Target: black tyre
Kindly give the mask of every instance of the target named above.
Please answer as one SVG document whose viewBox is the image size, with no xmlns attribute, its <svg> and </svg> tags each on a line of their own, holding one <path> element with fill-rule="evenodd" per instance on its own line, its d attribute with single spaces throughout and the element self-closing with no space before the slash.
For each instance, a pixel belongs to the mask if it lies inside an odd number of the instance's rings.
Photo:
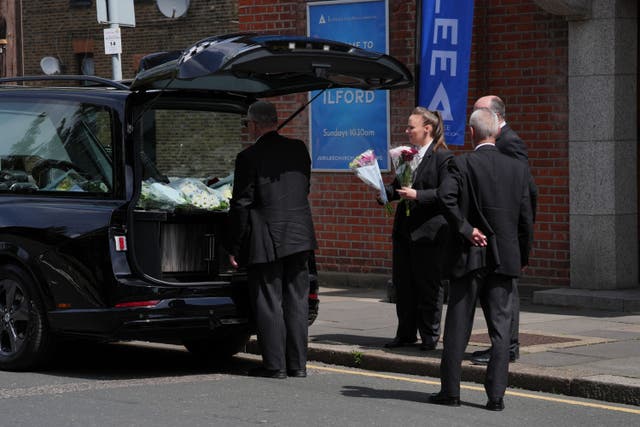
<svg viewBox="0 0 640 427">
<path fill-rule="evenodd" d="M 209 360 L 223 360 L 231 358 L 235 354 L 244 350 L 249 340 L 250 336 L 249 332 L 242 331 L 231 334 L 227 334 L 223 337 L 215 336 L 217 337 L 198 339 L 188 339 L 183 340 L 183 344 L 189 352 L 202 359 Z"/>
<path fill-rule="evenodd" d="M 0 370 L 22 370 L 33 369 L 43 365 L 48 359 L 53 346 L 51 336 L 49 332 L 42 302 L 32 279 L 22 269 L 12 265 L 2 265 L 0 269 Z"/>
</svg>

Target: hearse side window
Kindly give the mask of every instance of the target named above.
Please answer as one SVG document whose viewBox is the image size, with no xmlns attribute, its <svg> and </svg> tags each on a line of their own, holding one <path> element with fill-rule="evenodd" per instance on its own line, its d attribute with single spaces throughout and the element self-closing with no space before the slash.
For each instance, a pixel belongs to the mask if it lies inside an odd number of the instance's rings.
<svg viewBox="0 0 640 427">
<path fill-rule="evenodd" d="M 113 187 L 113 173 L 111 149 L 112 133 L 112 112 L 105 107 L 79 103 L 51 101 L 45 102 L 33 102 L 5 101 L 0 104 L 0 127 L 2 134 L 0 141 L 0 192 L 26 193 L 52 192 L 97 193 L 103 195 L 110 193 Z"/>
</svg>

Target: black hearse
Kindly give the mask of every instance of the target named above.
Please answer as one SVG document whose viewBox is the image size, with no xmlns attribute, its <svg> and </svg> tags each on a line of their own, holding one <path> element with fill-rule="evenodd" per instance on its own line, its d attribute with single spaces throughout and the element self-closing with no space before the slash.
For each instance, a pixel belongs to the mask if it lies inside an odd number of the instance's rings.
<svg viewBox="0 0 640 427">
<path fill-rule="evenodd" d="M 258 98 L 330 88 L 385 89 L 408 87 L 412 78 L 407 69 L 395 59 L 336 42 L 302 37 L 268 36 L 237 34 L 207 38 L 179 54 L 158 54 L 142 62 L 144 68 L 130 83 L 85 76 L 48 76 L 0 78 L 0 370 L 32 369 L 46 362 L 59 338 L 89 338 L 99 340 L 139 340 L 183 343 L 189 351 L 210 356 L 229 356 L 241 350 L 252 332 L 247 299 L 245 273 L 229 268 L 223 245 L 235 154 L 241 149 L 241 120 L 248 106 Z M 311 322 L 317 312 L 317 281 L 311 295 Z"/>
</svg>

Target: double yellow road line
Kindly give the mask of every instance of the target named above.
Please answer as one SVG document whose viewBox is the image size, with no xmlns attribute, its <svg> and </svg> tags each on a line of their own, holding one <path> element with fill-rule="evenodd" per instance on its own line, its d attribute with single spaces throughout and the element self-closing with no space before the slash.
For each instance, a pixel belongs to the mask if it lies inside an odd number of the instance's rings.
<svg viewBox="0 0 640 427">
<path fill-rule="evenodd" d="M 565 398 L 561 398 L 545 396 L 529 393 L 507 390 L 506 394 L 512 396 L 553 402 L 576 406 L 586 407 L 635 414 L 640 415 L 640 409 L 634 409 L 604 404 L 587 402 Z M 351 370 L 308 364 L 306 368 L 322 371 L 352 375 L 401 381 L 415 383 L 434 385 L 440 386 L 440 381 L 437 381 L 399 376 L 372 372 Z M 479 386 L 460 385 L 462 389 L 484 392 L 484 388 Z"/>
</svg>

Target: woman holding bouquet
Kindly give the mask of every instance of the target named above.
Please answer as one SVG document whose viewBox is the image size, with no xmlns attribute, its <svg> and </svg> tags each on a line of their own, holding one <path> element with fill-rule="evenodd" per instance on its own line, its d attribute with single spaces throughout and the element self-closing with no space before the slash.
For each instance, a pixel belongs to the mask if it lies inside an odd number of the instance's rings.
<svg viewBox="0 0 640 427">
<path fill-rule="evenodd" d="M 414 159 L 403 158 L 412 167 L 412 183 L 405 182 L 407 174 L 397 172 L 394 181 L 386 187 L 388 200 L 401 199 L 395 214 L 392 237 L 393 245 L 393 265 L 392 278 L 396 291 L 396 307 L 398 326 L 395 338 L 385 345 L 386 349 L 411 345 L 417 341 L 416 332 L 418 332 L 422 343 L 420 349 L 425 351 L 435 349 L 439 338 L 443 298 L 442 275 L 443 257 L 449 233 L 447 223 L 441 213 L 437 200 L 436 190 L 447 172 L 447 164 L 454 155 L 447 148 L 444 138 L 442 117 L 439 111 L 431 111 L 423 107 L 417 107 L 410 114 L 406 131 L 409 142 L 417 151 Z"/>
</svg>

